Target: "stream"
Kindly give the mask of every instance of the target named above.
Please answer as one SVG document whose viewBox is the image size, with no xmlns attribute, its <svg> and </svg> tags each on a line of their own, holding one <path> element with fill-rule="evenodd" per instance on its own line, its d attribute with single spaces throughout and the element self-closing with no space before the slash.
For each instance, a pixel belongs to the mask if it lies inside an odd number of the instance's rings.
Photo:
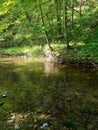
<svg viewBox="0 0 98 130">
<path fill-rule="evenodd" d="M 32 59 L 12 58 L 0 58 L 0 130 L 12 130 L 16 129 L 24 130 L 98 130 L 98 70 L 94 69 L 94 68 L 74 66 L 68 65 L 57 65 L 49 62 L 33 61 Z M 45 129 L 44 126 L 45 122 L 47 124 L 47 128 Z"/>
</svg>

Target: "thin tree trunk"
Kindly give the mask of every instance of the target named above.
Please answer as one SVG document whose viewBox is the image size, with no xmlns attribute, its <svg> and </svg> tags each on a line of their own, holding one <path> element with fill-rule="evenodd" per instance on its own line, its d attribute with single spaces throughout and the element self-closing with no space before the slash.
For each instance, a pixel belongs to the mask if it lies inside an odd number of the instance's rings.
<svg viewBox="0 0 98 130">
<path fill-rule="evenodd" d="M 65 1 L 66 0 L 63 1 L 64 5 L 63 3 L 64 7 L 64 36 L 66 41 L 67 47 L 68 51 L 70 47 L 69 45 L 68 34 L 68 20 L 67 7 L 67 0 Z"/>
<path fill-rule="evenodd" d="M 42 24 L 44 28 L 44 30 L 46 41 L 51 51 L 53 51 L 53 48 L 50 46 L 48 36 L 45 26 L 45 20 L 44 22 L 43 12 L 41 4 L 42 4 L 42 0 L 39 0 L 39 5 L 41 16 Z"/>
<path fill-rule="evenodd" d="M 82 0 L 79 0 L 80 12 L 80 18 L 82 15 Z"/>
<path fill-rule="evenodd" d="M 50 31 L 53 32 L 52 28 L 51 27 L 52 27 L 51 20 L 50 21 L 49 17 L 47 13 L 46 15 L 48 23 L 49 28 L 50 27 Z"/>
<path fill-rule="evenodd" d="M 60 0 L 55 0 L 56 11 L 57 19 L 57 31 L 58 35 L 61 35 L 62 30 L 61 29 L 61 4 Z"/>
<path fill-rule="evenodd" d="M 71 0 L 71 27 L 73 27 L 74 23 L 74 0 Z"/>
</svg>

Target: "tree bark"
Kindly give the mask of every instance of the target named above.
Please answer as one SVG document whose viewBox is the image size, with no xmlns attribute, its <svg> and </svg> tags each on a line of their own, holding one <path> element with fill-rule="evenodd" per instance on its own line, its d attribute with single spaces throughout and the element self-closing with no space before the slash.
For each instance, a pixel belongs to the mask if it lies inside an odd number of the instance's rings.
<svg viewBox="0 0 98 130">
<path fill-rule="evenodd" d="M 80 18 L 82 15 L 82 0 L 79 0 L 80 12 Z"/>
<path fill-rule="evenodd" d="M 46 28 L 45 27 L 45 21 L 44 20 L 42 7 L 41 4 L 42 6 L 42 0 L 39 0 L 39 7 L 41 15 L 42 24 L 44 28 L 44 30 L 46 41 L 48 45 L 50 50 L 53 51 L 53 49 L 50 44 L 49 41 L 49 40 Z"/>
<path fill-rule="evenodd" d="M 62 31 L 61 26 L 61 4 L 60 0 L 55 0 L 56 11 L 57 23 L 57 31 L 58 35 L 61 35 Z"/>
<path fill-rule="evenodd" d="M 71 27 L 73 27 L 74 23 L 74 0 L 71 0 Z"/>
<path fill-rule="evenodd" d="M 67 10 L 68 12 L 67 7 L 67 0 L 66 1 L 64 0 L 63 2 L 64 8 L 63 6 L 64 10 L 64 35 L 66 42 L 67 47 L 68 51 L 70 47 L 69 45 L 68 34 L 68 15 Z"/>
</svg>

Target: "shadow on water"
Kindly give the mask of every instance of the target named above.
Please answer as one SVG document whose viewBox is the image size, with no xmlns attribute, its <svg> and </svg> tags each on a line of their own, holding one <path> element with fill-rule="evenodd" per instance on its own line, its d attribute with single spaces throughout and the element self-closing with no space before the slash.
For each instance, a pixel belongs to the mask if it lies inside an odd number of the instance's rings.
<svg viewBox="0 0 98 130">
<path fill-rule="evenodd" d="M 17 60 L 9 59 L 0 59 L 0 93 L 7 91 L 8 93 L 7 97 L 4 98 L 0 97 L 0 102 L 4 103 L 0 108 L 0 126 L 1 130 L 13 130 L 14 124 L 17 123 L 19 124 L 21 130 L 39 130 L 43 129 L 43 123 L 47 122 L 49 126 L 49 130 L 98 130 L 98 76 L 98 72 L 92 69 L 88 68 L 84 68 L 64 66 L 57 65 L 49 63 L 34 62 L 27 60 L 15 59 Z"/>
</svg>

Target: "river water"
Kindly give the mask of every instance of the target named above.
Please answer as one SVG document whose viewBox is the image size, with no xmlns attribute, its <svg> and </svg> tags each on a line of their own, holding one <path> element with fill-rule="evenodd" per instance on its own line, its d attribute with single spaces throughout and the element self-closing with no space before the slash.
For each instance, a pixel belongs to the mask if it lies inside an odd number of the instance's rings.
<svg viewBox="0 0 98 130">
<path fill-rule="evenodd" d="M 17 129 L 26 130 L 43 130 L 45 122 L 47 125 L 47 129 L 50 130 L 98 130 L 98 71 L 93 68 L 85 68 L 77 66 L 61 65 L 57 65 L 52 63 L 35 61 L 31 59 L 8 58 L 0 58 L 0 91 L 1 95 L 0 100 L 1 103 L 0 108 L 0 130 L 14 130 L 16 124 Z M 7 92 L 7 93 L 3 98 L 2 93 Z"/>
</svg>

